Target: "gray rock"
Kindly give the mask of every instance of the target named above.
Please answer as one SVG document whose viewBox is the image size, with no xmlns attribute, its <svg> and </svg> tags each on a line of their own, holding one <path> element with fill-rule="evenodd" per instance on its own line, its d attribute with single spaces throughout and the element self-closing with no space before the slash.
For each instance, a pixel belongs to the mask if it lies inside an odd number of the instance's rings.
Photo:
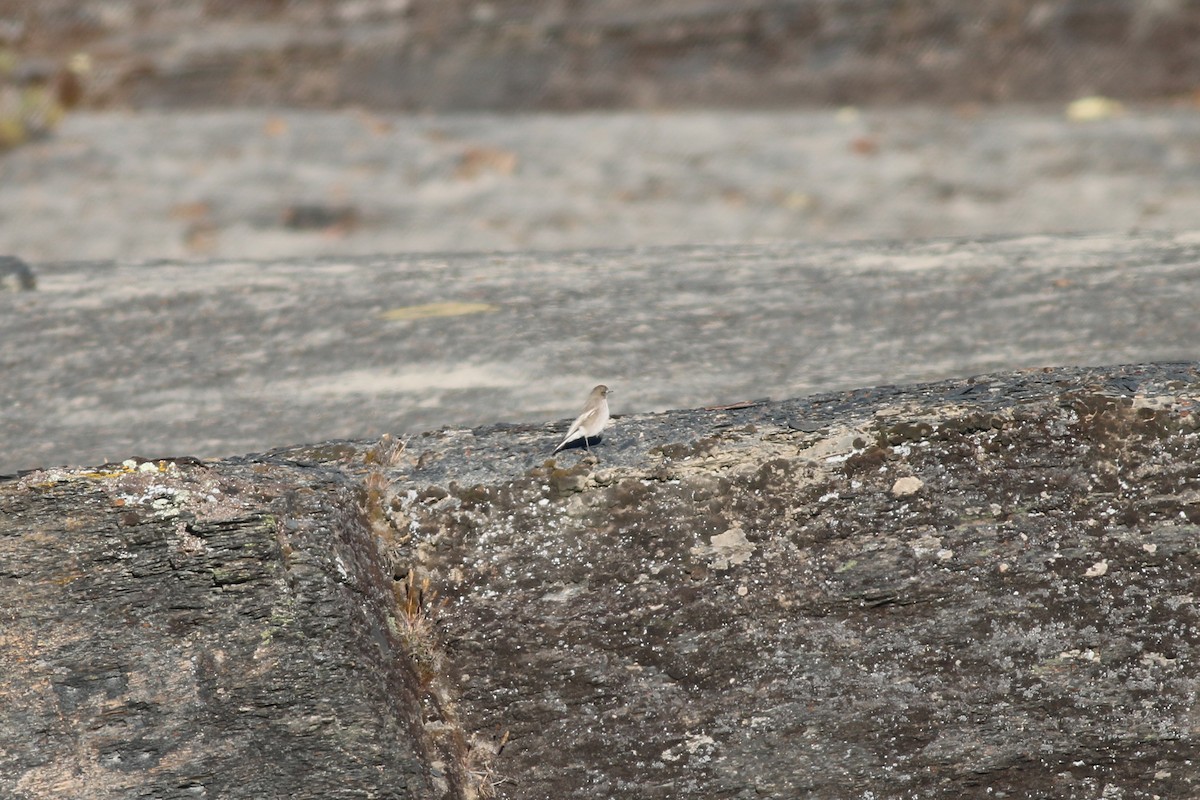
<svg viewBox="0 0 1200 800">
<path fill-rule="evenodd" d="M 1200 374 L 1193 363 L 1033 370 L 909 387 L 882 387 L 779 402 L 624 417 L 593 452 L 547 457 L 561 425 L 445 429 L 382 442 L 326 442 L 222 461 L 173 460 L 42 471 L 0 483 L 0 607 L 9 608 L 0 655 L 8 689 L 0 698 L 0 792 L 19 796 L 423 797 L 584 798 L 956 796 L 1190 796 L 1200 776 L 1194 752 L 1196 536 L 1200 515 L 1191 487 L 1200 458 Z M 922 481 L 919 493 L 897 497 L 892 488 L 904 477 Z"/>
<path fill-rule="evenodd" d="M 0 486 L 0 597 L 7 611 L 0 660 L 6 688 L 0 703 L 0 795 L 26 798 L 363 797 L 422 798 L 439 796 L 420 732 L 415 679 L 398 652 L 391 617 L 391 586 L 380 571 L 374 543 L 356 534 L 355 500 L 345 483 L 275 464 L 248 484 L 253 466 L 233 468 L 183 459 L 177 462 L 129 462 L 73 472 L 38 473 Z"/>
<path fill-rule="evenodd" d="M 197 113 L 71 113 L 55 137 L 35 147 L 17 148 L 0 161 L 0 250 L 30 260 L 280 259 L 410 252 L 541 251 L 718 243 L 772 245 L 863 240 L 1193 230 L 1200 215 L 1200 170 L 1192 168 L 1192 145 L 1200 136 L 1200 114 L 1186 108 L 1136 107 L 1117 117 L 1075 124 L 1054 108 L 1005 107 L 964 114 L 939 108 L 739 113 L 724 111 L 649 114 L 529 115 L 474 114 L 427 116 L 339 112 L 232 110 Z"/>
<path fill-rule="evenodd" d="M 50 465 L 99 463 L 129 455 L 226 455 L 304 442 L 506 422 L 537 423 L 577 414 L 580 394 L 600 381 L 615 388 L 614 415 L 723 404 L 883 384 L 935 380 L 1016 367 L 1193 359 L 1200 336 L 1200 241 L 1197 237 L 1142 234 L 883 243 L 651 248 L 560 253 L 403 255 L 314 260 L 51 264 L 41 264 L 39 292 L 0 296 L 0 334 L 6 371 L 0 385 L 0 474 Z"/>
<path fill-rule="evenodd" d="M 435 110 L 738 107 L 794 108 L 798 104 L 904 103 L 939 104 L 1064 100 L 1090 92 L 1140 99 L 1185 97 L 1200 81 L 1200 62 L 1193 44 L 1200 13 L 1192 3 L 1127 0 L 1049 3 L 1032 0 L 927 0 L 923 3 L 777 0 L 635 3 L 628 0 L 594 0 L 582 5 L 549 0 L 416 0 L 409 2 L 242 3 L 182 7 L 151 0 L 109 3 L 103 12 L 71 0 L 40 0 L 27 22 L 26 37 L 63 57 L 83 48 L 97 61 L 92 90 L 98 101 L 122 107 L 355 106 Z"/>
<path fill-rule="evenodd" d="M 0 256 L 0 291 L 32 291 L 36 289 L 37 283 L 35 275 L 29 265 L 20 259 L 12 256 Z"/>
</svg>

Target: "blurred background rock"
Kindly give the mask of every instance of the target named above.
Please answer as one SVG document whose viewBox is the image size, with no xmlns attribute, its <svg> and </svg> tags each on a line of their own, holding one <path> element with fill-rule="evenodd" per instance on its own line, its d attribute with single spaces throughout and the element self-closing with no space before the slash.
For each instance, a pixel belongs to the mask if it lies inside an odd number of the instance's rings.
<svg viewBox="0 0 1200 800">
<path fill-rule="evenodd" d="M 37 57 L 63 60 L 84 51 L 97 63 L 88 104 L 95 107 L 188 108 L 267 104 L 321 108 L 361 105 L 390 110 L 551 110 L 706 107 L 790 108 L 803 105 L 1060 101 L 1095 92 L 1129 100 L 1187 97 L 1197 89 L 1200 67 L 1200 7 L 1181 0 L 989 0 L 965 4 L 951 0 L 656 0 L 60 0 L 8 0 L 0 5 L 6 37 Z"/>
<path fill-rule="evenodd" d="M 981 2 L 874 0 L 592 0 L 303 0 L 0 0 L 0 148 L 23 144 L 0 158 L 0 251 L 35 261 L 89 258 L 248 257 L 412 251 L 562 248 L 707 242 L 750 242 L 1192 228 L 1200 214 L 1200 6 L 1178 0 L 985 0 Z"/>
</svg>

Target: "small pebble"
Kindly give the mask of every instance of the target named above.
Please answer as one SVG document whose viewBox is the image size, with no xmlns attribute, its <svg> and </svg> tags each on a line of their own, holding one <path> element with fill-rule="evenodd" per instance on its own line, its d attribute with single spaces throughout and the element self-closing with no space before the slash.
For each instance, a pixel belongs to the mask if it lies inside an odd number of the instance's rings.
<svg viewBox="0 0 1200 800">
<path fill-rule="evenodd" d="M 0 291 L 32 291 L 36 289 L 36 278 L 30 267 L 21 259 L 11 256 L 0 256 Z"/>
<path fill-rule="evenodd" d="M 923 486 L 923 482 L 917 478 L 912 476 L 908 476 L 897 479 L 890 490 L 894 497 L 903 497 L 912 495 L 918 492 Z"/>
</svg>

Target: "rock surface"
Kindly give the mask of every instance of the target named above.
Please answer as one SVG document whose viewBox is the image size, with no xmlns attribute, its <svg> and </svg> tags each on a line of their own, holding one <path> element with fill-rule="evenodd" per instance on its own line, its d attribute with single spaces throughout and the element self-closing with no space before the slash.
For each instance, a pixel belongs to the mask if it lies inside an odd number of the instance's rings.
<svg viewBox="0 0 1200 800">
<path fill-rule="evenodd" d="M 541 421 L 575 415 L 589 387 L 602 382 L 614 388 L 613 413 L 623 414 L 958 376 L 1009 368 L 1193 359 L 1200 336 L 1200 237 L 1146 234 L 1017 238 L 900 243 L 650 248 L 563 253 L 402 255 L 316 260 L 53 264 L 38 266 L 36 292 L 0 292 L 0 442 L 0 474 L 38 467 L 186 453 L 210 457 L 333 438 L 366 438 L 453 425 Z"/>
<path fill-rule="evenodd" d="M 581 4 L 549 0 L 328 0 L 303 3 L 258 2 L 178 4 L 147 0 L 81 4 L 72 0 L 10 0 L 0 4 L 0 40 L 13 37 L 34 55 L 64 57 L 81 50 L 95 61 L 88 100 L 116 106 L 181 107 L 240 105 L 366 106 L 406 109 L 554 109 L 711 106 L 792 107 L 796 104 L 931 103 L 1061 100 L 1095 92 L 1140 99 L 1187 96 L 1200 81 L 1200 59 L 1194 46 L 1200 11 L 1192 3 L 1127 0 L 1046 3 L 1035 0 L 926 0 L 918 4 L 889 0 L 725 0 L 721 2 L 596 0 Z"/>
<path fill-rule="evenodd" d="M 1121 114 L 1088 122 L 1073 122 L 1058 105 L 966 111 L 931 108 L 819 111 L 414 116 L 383 113 L 239 110 L 161 113 L 72 113 L 51 139 L 17 149 L 0 160 L 0 250 L 32 262 L 113 259 L 271 259 L 409 252 L 513 251 L 733 243 L 746 244 L 1066 233 L 1193 230 L 1200 215 L 1200 184 L 1196 170 L 1200 117 L 1195 108 L 1131 107 Z"/>
<path fill-rule="evenodd" d="M 20 482 L 0 484 L 0 604 L 5 610 L 0 662 L 4 683 L 0 696 L 0 795 L 10 798 L 130 798 L 433 797 L 427 742 L 413 722 L 419 687 L 410 664 L 396 655 L 391 581 L 381 572 L 375 543 L 357 534 L 355 496 L 338 478 L 281 464 L 241 466 L 185 460 L 34 474 Z"/>
<path fill-rule="evenodd" d="M 376 797 L 643 798 L 795 796 L 1190 796 L 1196 794 L 1197 562 L 1200 373 L 1192 363 L 1047 370 L 619 419 L 594 454 L 546 455 L 561 427 L 504 425 L 435 431 L 396 442 L 330 442 L 219 462 L 170 461 L 36 472 L 0 483 L 0 607 L 8 608 L 0 664 L 9 681 L 0 701 L 1 782 L 8 796 L 332 797 Z"/>
</svg>

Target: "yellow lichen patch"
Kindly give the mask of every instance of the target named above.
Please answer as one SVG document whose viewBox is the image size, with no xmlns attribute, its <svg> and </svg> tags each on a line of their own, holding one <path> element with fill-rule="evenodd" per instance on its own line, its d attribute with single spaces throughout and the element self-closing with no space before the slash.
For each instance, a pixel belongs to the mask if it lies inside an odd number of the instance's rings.
<svg viewBox="0 0 1200 800">
<path fill-rule="evenodd" d="M 108 479 L 115 478 L 130 474 L 135 471 L 132 469 L 123 468 L 114 470 L 96 470 L 80 473 L 74 477 L 94 479 Z"/>
<path fill-rule="evenodd" d="M 1101 96 L 1087 96 L 1071 101 L 1066 108 L 1066 115 L 1069 120 L 1076 122 L 1087 122 L 1112 118 L 1123 115 L 1125 111 L 1124 107 L 1120 102 L 1113 99 Z"/>
<path fill-rule="evenodd" d="M 112 469 L 91 470 L 67 476 L 94 479 L 108 479 L 122 477 L 136 472 L 145 473 L 163 473 L 169 471 L 170 465 L 167 461 L 147 462 L 138 463 L 131 458 Z"/>
<path fill-rule="evenodd" d="M 396 308 L 381 313 L 379 318 L 390 321 L 424 319 L 438 317 L 447 317 L 490 312 L 498 310 L 497 306 L 486 303 L 448 302 L 442 302 Z"/>
</svg>

